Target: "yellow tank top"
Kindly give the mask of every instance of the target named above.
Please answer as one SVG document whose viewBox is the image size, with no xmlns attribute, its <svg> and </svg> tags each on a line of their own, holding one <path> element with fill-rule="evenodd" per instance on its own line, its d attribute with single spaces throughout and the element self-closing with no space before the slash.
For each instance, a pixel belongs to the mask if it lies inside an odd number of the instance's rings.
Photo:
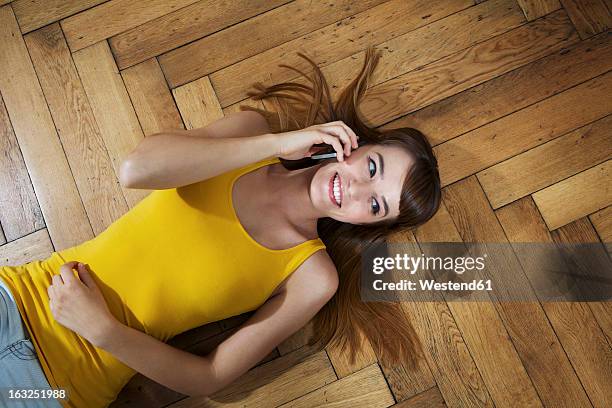
<svg viewBox="0 0 612 408">
<path fill-rule="evenodd" d="M 70 399 L 62 403 L 66 407 L 105 407 L 112 402 L 123 387 L 136 372 L 105 351 L 98 348 L 54 320 L 48 305 L 47 288 L 62 263 L 74 260 L 89 264 L 111 312 L 122 323 L 165 341 L 180 333 L 205 324 L 254 310 L 263 304 L 279 284 L 313 253 L 326 247 L 319 238 L 307 241 L 288 249 L 274 250 L 263 246 L 250 237 L 237 218 L 232 201 L 232 187 L 239 176 L 263 166 L 279 162 L 279 158 L 271 158 L 239 168 L 207 180 L 179 188 L 154 191 L 96 237 L 78 246 L 55 252 L 47 259 L 13 267 L 0 267 L 0 276 L 12 292 L 39 357 L 42 368 L 51 386 L 67 389 Z"/>
</svg>

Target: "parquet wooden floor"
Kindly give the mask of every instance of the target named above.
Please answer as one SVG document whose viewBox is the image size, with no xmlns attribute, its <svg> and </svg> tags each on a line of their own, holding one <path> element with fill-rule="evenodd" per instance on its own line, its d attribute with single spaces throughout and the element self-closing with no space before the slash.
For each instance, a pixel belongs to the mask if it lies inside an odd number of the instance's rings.
<svg viewBox="0 0 612 408">
<path fill-rule="evenodd" d="M 93 238 L 150 192 L 121 188 L 117 178 L 120 162 L 143 137 L 163 130 L 200 127 L 239 109 L 252 82 L 276 83 L 297 78 L 279 63 L 309 68 L 296 54 L 302 50 L 320 65 L 335 95 L 360 71 L 367 45 L 374 44 L 384 53 L 361 111 L 369 122 L 382 128 L 417 127 L 434 142 L 443 184 L 443 206 L 433 220 L 404 238 L 420 242 L 602 242 L 612 249 L 612 83 L 611 1 L 607 0 L 237 0 L 0 0 L 0 263 L 7 265 L 26 263 Z M 213 406 L 286 407 L 341 406 L 360 407 L 611 407 L 612 399 L 612 303 L 510 303 L 440 302 L 404 303 L 426 351 L 416 370 L 381 365 L 367 344 L 355 364 L 349 364 L 346 351 L 333 348 L 315 353 L 304 346 L 309 325 L 291 337 L 237 382 L 211 398 L 184 397 L 137 374 L 122 392 L 112 407 L 205 407 Z M 206 353 L 240 326 L 251 313 L 192 330 L 173 339 L 172 344 L 195 353 Z M 508 265 L 522 275 L 520 262 Z"/>
</svg>

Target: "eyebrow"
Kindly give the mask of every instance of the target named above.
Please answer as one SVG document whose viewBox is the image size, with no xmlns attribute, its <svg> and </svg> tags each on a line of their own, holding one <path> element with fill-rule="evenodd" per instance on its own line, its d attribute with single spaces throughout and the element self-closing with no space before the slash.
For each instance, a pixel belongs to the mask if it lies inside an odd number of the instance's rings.
<svg viewBox="0 0 612 408">
<path fill-rule="evenodd" d="M 384 161 L 382 155 L 378 152 L 376 152 L 377 155 L 379 160 L 380 174 L 381 179 L 384 180 Z M 383 205 L 385 209 L 385 214 L 382 216 L 384 217 L 388 214 L 389 210 L 388 204 L 386 199 L 383 195 L 382 197 Z"/>
</svg>

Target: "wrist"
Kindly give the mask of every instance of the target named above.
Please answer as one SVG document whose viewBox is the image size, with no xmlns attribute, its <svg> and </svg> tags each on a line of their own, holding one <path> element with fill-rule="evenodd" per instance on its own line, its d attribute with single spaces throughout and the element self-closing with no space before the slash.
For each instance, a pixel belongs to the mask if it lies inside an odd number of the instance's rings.
<svg viewBox="0 0 612 408">
<path fill-rule="evenodd" d="M 262 141 L 262 143 L 266 146 L 265 149 L 266 151 L 270 152 L 267 158 L 274 157 L 280 157 L 280 147 L 278 141 L 279 139 L 277 134 L 271 133 L 267 133 L 258 136 Z"/>
<path fill-rule="evenodd" d="M 123 324 L 113 317 L 101 321 L 98 327 L 99 329 L 97 334 L 93 337 L 91 342 L 97 347 L 104 349 L 108 351 L 112 347 L 113 343 L 117 341 L 121 336 L 125 327 Z"/>
</svg>

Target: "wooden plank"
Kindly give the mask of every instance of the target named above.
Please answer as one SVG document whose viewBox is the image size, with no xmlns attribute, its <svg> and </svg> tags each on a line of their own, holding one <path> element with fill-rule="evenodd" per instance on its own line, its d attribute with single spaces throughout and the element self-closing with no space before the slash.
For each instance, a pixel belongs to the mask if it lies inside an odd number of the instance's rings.
<svg viewBox="0 0 612 408">
<path fill-rule="evenodd" d="M 55 23 L 26 35 L 25 39 L 56 127 L 89 219 L 95 235 L 101 233 L 128 209 L 120 188 L 86 95 L 73 62 L 59 25 Z"/>
<path fill-rule="evenodd" d="M 334 368 L 334 370 L 338 378 L 343 378 L 356 372 L 372 364 L 377 362 L 377 358 L 367 338 L 362 336 L 362 341 L 361 348 L 357 351 L 354 362 L 350 363 L 349 350 L 329 345 L 326 348 L 327 354 Z"/>
<path fill-rule="evenodd" d="M 451 406 L 469 406 L 490 407 L 494 406 L 485 384 L 470 353 L 459 328 L 444 298 L 443 293 L 433 293 L 435 301 L 422 301 L 403 302 L 402 306 L 411 320 L 425 351 L 425 357 L 434 379 L 447 404 Z M 407 245 L 401 252 L 406 253 L 411 252 L 417 242 L 412 233 L 403 231 L 398 241 L 394 239 L 388 242 L 397 242 L 399 247 Z M 428 224 L 427 231 L 437 230 L 434 226 L 450 219 L 444 205 Z M 462 242 L 451 222 L 452 228 L 445 227 L 446 237 L 445 241 Z M 429 236 L 420 229 L 420 239 L 429 242 L 435 242 L 435 233 Z M 421 256 L 415 251 L 409 256 Z M 429 279 L 432 275 L 426 274 L 423 278 Z M 422 247 L 420 252 L 427 252 Z"/>
<path fill-rule="evenodd" d="M 402 305 L 406 310 L 412 321 L 427 352 L 425 354 L 434 379 L 443 395 L 446 402 L 451 406 L 494 407 L 493 403 L 481 376 L 450 310 L 442 298 L 439 302 L 407 302 Z"/>
<path fill-rule="evenodd" d="M 416 367 L 410 368 L 403 364 L 395 367 L 388 367 L 379 362 L 389 385 L 397 401 L 402 401 L 410 398 L 436 385 L 435 381 L 425 358 L 418 358 Z"/>
<path fill-rule="evenodd" d="M 563 6 L 567 11 L 570 17 L 582 39 L 585 39 L 591 36 L 602 32 L 612 27 L 612 17 L 609 10 L 603 0 L 560 0 Z"/>
<path fill-rule="evenodd" d="M 145 136 L 164 131 L 179 129 L 184 129 L 183 122 L 166 83 L 156 58 L 152 58 L 122 71 L 121 74 L 144 133 Z"/>
<path fill-rule="evenodd" d="M 429 137 L 432 144 L 437 145 L 544 99 L 606 72 L 612 69 L 612 33 L 608 32 L 571 45 L 559 51 L 457 94 L 385 124 L 381 129 L 408 127 L 416 127 Z"/>
<path fill-rule="evenodd" d="M 1 95 L 0 96 L 0 166 L 3 170 L 0 174 L 0 222 L 2 226 L 0 234 L 0 242 L 12 241 L 45 227 L 44 221 L 23 158 Z"/>
<path fill-rule="evenodd" d="M 480 172 L 476 175 L 494 209 L 498 208 L 520 198 L 607 160 L 612 158 L 612 144 L 609 139 L 612 132 L 612 115 L 606 117 L 544 144 L 534 148 Z"/>
<path fill-rule="evenodd" d="M 300 397 L 336 380 L 332 367 L 324 351 L 317 352 L 313 354 L 309 348 L 302 348 L 294 352 L 266 363 L 251 370 L 227 387 L 209 397 L 191 397 L 181 400 L 171 406 L 175 408 L 184 408 L 196 406 L 218 407 L 225 406 L 229 403 L 239 401 L 242 406 L 277 406 Z M 286 386 L 291 383 L 291 387 Z"/>
<path fill-rule="evenodd" d="M 348 0 L 313 2 L 309 0 L 296 0 L 221 31 L 161 55 L 159 60 L 170 87 L 174 88 L 261 52 L 342 19 L 356 14 L 383 2 L 385 0 L 365 0 L 357 2 Z"/>
<path fill-rule="evenodd" d="M 101 42 L 92 46 L 74 53 L 73 58 L 83 85 L 89 100 L 97 123 L 115 170 L 115 174 L 119 174 L 121 162 L 144 137 L 129 97 L 106 42 Z M 130 209 L 151 192 L 148 190 L 140 190 L 123 188 L 123 193 Z"/>
<path fill-rule="evenodd" d="M 558 0 L 516 0 L 522 9 L 528 21 L 532 21 L 543 16 L 559 9 L 561 5 Z"/>
<path fill-rule="evenodd" d="M 76 245 L 93 237 L 93 233 L 87 217 L 62 147 L 58 137 L 41 89 L 11 7 L 1 7 L 0 12 L 0 84 L 0 89 L 16 136 L 50 235 L 57 250 Z"/>
<path fill-rule="evenodd" d="M 451 312 L 486 387 L 480 392 L 484 394 L 487 390 L 496 406 L 512 406 L 512 401 L 518 393 L 522 393 L 524 389 L 533 390 L 532 386 L 518 355 L 495 308 L 492 303 L 484 302 L 460 301 L 462 302 L 447 302 L 448 307 Z M 440 209 L 430 221 L 417 229 L 416 236 L 419 242 L 462 242 L 462 239 L 446 206 L 442 203 Z M 473 374 L 464 378 L 470 378 L 470 385 L 464 385 L 467 393 L 469 388 L 475 389 L 471 393 L 477 396 L 478 381 L 476 376 Z M 463 385 L 456 384 L 449 384 L 452 390 L 459 389 Z M 439 367 L 443 374 L 449 374 L 450 368 Z M 462 399 L 475 401 L 475 398 L 467 398 L 469 394 Z M 445 388 L 441 388 L 443 395 L 447 395 Z M 439 383 L 445 384 L 444 380 Z"/>
<path fill-rule="evenodd" d="M 563 244 L 590 243 L 598 243 L 599 240 L 596 232 L 586 217 L 585 217 L 564 226 L 552 232 L 552 236 L 555 242 Z M 602 301 L 598 302 L 589 302 L 588 305 L 607 339 L 609 345 L 612 346 L 612 302 L 608 301 Z M 612 386 L 604 386 L 604 392 L 608 399 L 612 393 Z M 602 252 L 597 255 L 599 259 L 605 259 L 605 250 L 602 246 Z M 610 359 L 606 359 L 608 363 L 607 367 L 608 373 L 612 365 Z M 608 356 L 612 353 L 608 352 Z"/>
<path fill-rule="evenodd" d="M 89 46 L 137 26 L 196 2 L 198 0 L 145 0 L 136 2 L 129 0 L 112 0 L 63 20 L 61 24 L 70 48 L 73 52 Z"/>
<path fill-rule="evenodd" d="M 241 22 L 278 6 L 289 2 L 291 0 L 241 0 L 223 3 L 213 0 L 202 0 L 191 5 L 177 10 L 109 38 L 109 43 L 119 68 L 123 69 L 136 64 L 163 53 Z"/>
<path fill-rule="evenodd" d="M 327 385 L 287 403 L 280 406 L 280 408 L 308 408 L 316 406 L 335 405 L 346 405 L 366 407 L 387 407 L 391 405 L 395 402 L 391 393 L 386 383 L 385 378 L 377 364 L 371 364 L 356 373 Z"/>
<path fill-rule="evenodd" d="M 17 266 L 34 261 L 48 258 L 54 250 L 47 229 L 43 228 L 30 234 L 6 244 L 0 246 L 0 266 Z"/>
<path fill-rule="evenodd" d="M 548 55 L 578 41 L 578 37 L 566 14 L 561 10 L 522 26 L 439 60 L 424 67 L 399 76 L 369 89 L 369 97 L 365 98 L 361 108 L 367 120 L 377 124 L 381 124 L 467 89 Z M 331 93 L 336 93 L 346 85 L 333 80 L 330 82 L 337 86 Z"/>
<path fill-rule="evenodd" d="M 558 388 L 550 383 L 550 378 L 568 377 L 573 374 L 557 337 L 551 326 L 539 302 L 495 302 L 494 304 L 506 327 L 533 385 L 545 406 L 573 406 L 565 404 L 564 387 Z M 443 192 L 444 201 L 459 230 L 464 242 L 478 242 L 484 249 L 485 253 L 495 254 L 495 250 L 487 243 L 506 243 L 507 239 L 499 222 L 496 218 L 476 178 L 472 176 L 445 188 Z M 504 283 L 513 287 L 520 287 L 522 292 L 533 291 L 519 261 L 516 256 L 501 257 L 489 256 L 487 260 L 487 269 L 494 267 L 500 270 L 505 269 L 503 276 L 511 277 L 511 281 Z M 534 299 L 536 294 L 532 293 L 526 297 Z M 496 292 L 491 292 L 492 299 Z M 520 406 L 525 404 L 515 403 Z"/>
<path fill-rule="evenodd" d="M 609 72 L 509 115 L 434 147 L 434 151 L 437 156 L 442 185 L 447 185 L 525 151 L 610 114 L 612 110 L 612 95 L 608 91 L 612 85 L 612 72 Z"/>
<path fill-rule="evenodd" d="M 55 22 L 89 8 L 105 2 L 106 0 L 16 0 L 11 4 L 19 24 L 22 33 L 26 33 Z"/>
<path fill-rule="evenodd" d="M 609 399 L 610 385 L 608 380 L 610 369 L 610 347 L 602 333 L 587 303 L 579 302 L 546 302 L 542 305 L 563 347 L 558 353 L 566 353 L 573 367 L 567 367 L 565 357 L 557 363 L 562 369 L 554 375 L 555 381 L 550 383 L 563 397 L 569 406 L 590 406 L 589 401 L 586 396 L 585 389 L 595 407 L 606 406 L 605 399 Z M 553 238 L 547 229 L 531 197 L 526 197 L 496 211 L 497 216 L 509 240 L 514 243 L 532 242 L 553 243 Z M 581 382 L 576 379 L 576 375 L 580 378 Z"/>
<path fill-rule="evenodd" d="M 612 243 L 612 205 L 611 205 L 590 215 L 589 217 L 595 228 L 599 236 L 604 243 Z"/>
<path fill-rule="evenodd" d="M 210 75 L 212 83 L 217 90 L 221 105 L 225 107 L 245 98 L 251 83 L 260 82 L 266 85 L 293 80 L 297 77 L 295 72 L 279 66 L 283 64 L 308 72 L 312 69 L 309 63 L 297 55 L 296 50 L 311 50 L 311 54 L 316 52 L 315 62 L 321 65 L 328 65 L 339 60 L 346 60 L 342 72 L 343 76 L 358 75 L 361 66 L 354 62 L 355 55 L 364 49 L 363 42 L 354 40 L 367 38 L 369 43 L 376 44 L 384 53 L 385 63 L 378 66 L 374 83 L 378 82 L 378 76 L 384 71 L 393 70 L 393 76 L 452 52 L 501 32 L 524 21 L 519 10 L 508 1 L 493 1 L 498 8 L 486 6 L 468 8 L 471 4 L 469 0 L 454 1 L 448 0 L 434 2 L 391 0 L 359 13 L 259 53 Z M 384 20 L 384 24 L 371 23 Z M 404 58 L 408 51 L 411 58 Z M 443 25 L 446 31 L 439 32 Z M 482 21 L 478 22 L 478 14 Z"/>
<path fill-rule="evenodd" d="M 533 194 L 533 198 L 539 209 L 549 229 L 553 230 L 612 204 L 612 160 L 607 161 L 546 188 Z"/>
<path fill-rule="evenodd" d="M 444 408 L 447 406 L 444 401 L 437 387 L 434 387 L 417 395 L 407 400 L 394 405 L 392 407 L 399 408 Z"/>
<path fill-rule="evenodd" d="M 206 76 L 179 87 L 173 89 L 172 92 L 181 115 L 187 129 L 201 128 L 216 120 L 221 119 L 224 115 L 214 90 L 207 75 Z"/>
</svg>

